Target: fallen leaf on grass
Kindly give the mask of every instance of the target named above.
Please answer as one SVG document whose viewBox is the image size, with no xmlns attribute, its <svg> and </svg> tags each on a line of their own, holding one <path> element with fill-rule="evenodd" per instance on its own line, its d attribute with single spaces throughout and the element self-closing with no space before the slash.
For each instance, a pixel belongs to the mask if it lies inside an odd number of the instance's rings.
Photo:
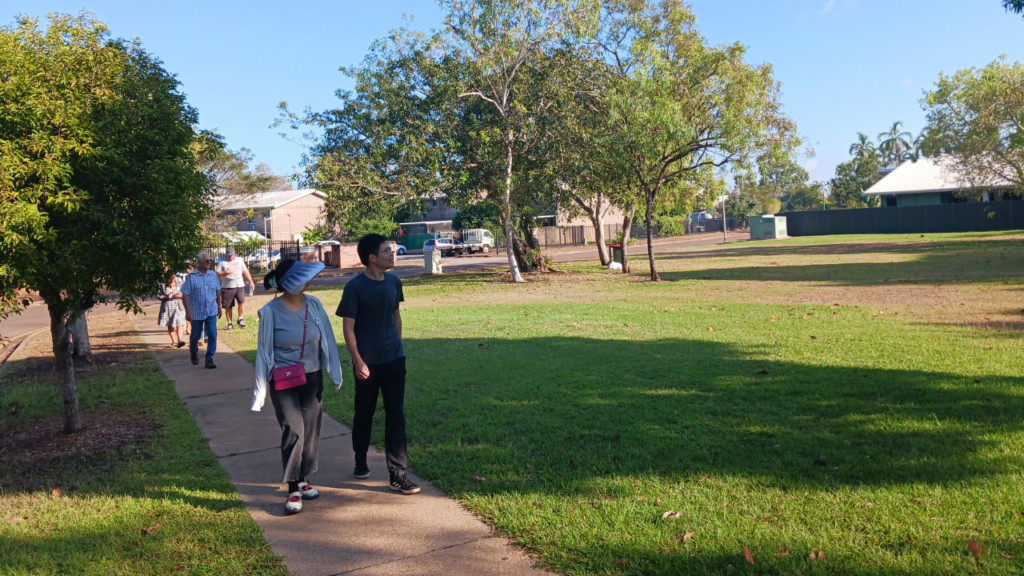
<svg viewBox="0 0 1024 576">
<path fill-rule="evenodd" d="M 660 498 L 657 498 L 656 501 L 656 506 L 660 507 L 661 506 L 661 502 Z"/>
<path fill-rule="evenodd" d="M 776 316 L 774 315 L 773 314 L 769 320 L 769 322 L 776 322 Z"/>
<path fill-rule="evenodd" d="M 809 318 L 811 314 L 809 313 L 802 315 L 802 319 L 807 319 Z"/>
<path fill-rule="evenodd" d="M 823 551 L 817 549 L 813 549 L 808 557 L 812 561 L 819 561 L 824 559 L 824 555 Z"/>
<path fill-rule="evenodd" d="M 698 482 L 701 483 L 707 480 L 708 479 L 708 475 L 705 474 L 700 478 Z"/>
<path fill-rule="evenodd" d="M 785 551 L 777 553 L 774 554 L 775 557 L 785 556 L 789 555 L 792 549 L 792 547 L 788 547 Z"/>
<path fill-rule="evenodd" d="M 665 511 L 661 516 L 661 520 L 674 520 L 679 518 L 680 514 L 674 511 Z"/>
<path fill-rule="evenodd" d="M 473 479 L 481 482 L 486 481 L 486 478 L 482 476 L 478 473 L 473 474 Z"/>
<path fill-rule="evenodd" d="M 983 550 L 976 540 L 970 539 L 967 545 L 968 550 L 972 553 L 979 556 L 984 554 Z"/>
<path fill-rule="evenodd" d="M 485 345 L 484 343 L 480 343 L 479 342 L 478 347 L 484 347 Z"/>
<path fill-rule="evenodd" d="M 714 332 L 714 328 L 713 327 L 709 327 L 709 332 Z"/>
<path fill-rule="evenodd" d="M 141 528 L 140 533 L 142 536 L 146 536 L 155 531 L 157 530 L 161 527 L 160 523 L 155 525 L 150 527 L 146 529 L 142 529 Z"/>
<path fill-rule="evenodd" d="M 1008 559 L 1012 559 L 1013 557 L 1013 556 L 1001 551 L 1000 550 L 1000 555 L 1003 557 Z"/>
<path fill-rule="evenodd" d="M 61 497 L 62 493 L 62 491 L 58 488 L 56 488 L 51 491 L 51 495 L 55 497 Z"/>
<path fill-rule="evenodd" d="M 696 532 L 686 532 L 686 533 L 682 535 L 682 542 L 685 543 L 689 541 L 691 539 L 696 536 Z"/>
<path fill-rule="evenodd" d="M 874 504 L 870 502 L 869 502 L 865 504 L 866 509 L 867 508 L 871 508 L 874 507 Z"/>
<path fill-rule="evenodd" d="M 180 563 L 174 567 L 175 572 L 176 571 L 179 571 L 183 569 L 185 566 L 185 564 L 184 563 Z"/>
<path fill-rule="evenodd" d="M 817 337 L 815 336 L 810 336 L 810 339 L 813 340 L 817 340 Z"/>
<path fill-rule="evenodd" d="M 747 546 L 743 546 L 743 550 L 746 561 L 750 563 L 751 564 L 755 564 L 753 557 L 751 552 Z"/>
<path fill-rule="evenodd" d="M 532 467 L 530 463 L 526 463 L 526 468 L 528 469 L 532 469 Z"/>
</svg>

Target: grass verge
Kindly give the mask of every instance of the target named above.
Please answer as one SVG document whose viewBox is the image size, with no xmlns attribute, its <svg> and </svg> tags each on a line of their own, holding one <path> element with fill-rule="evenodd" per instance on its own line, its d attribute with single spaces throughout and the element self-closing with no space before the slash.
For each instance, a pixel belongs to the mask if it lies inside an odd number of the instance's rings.
<svg viewBox="0 0 1024 576">
<path fill-rule="evenodd" d="M 412 467 L 557 570 L 569 574 L 1018 574 L 1024 571 L 1024 423 L 1024 350 L 1018 331 L 942 321 L 933 309 L 942 307 L 946 292 L 922 292 L 909 280 L 890 287 L 886 276 L 860 261 L 902 261 L 904 272 L 927 274 L 929 283 L 955 284 L 953 295 L 972 304 L 970 314 L 1002 314 L 1020 287 L 1019 240 L 944 239 L 935 244 L 822 251 L 832 242 L 709 250 L 663 259 L 665 270 L 689 277 L 659 284 L 637 282 L 639 276 L 602 274 L 582 266 L 555 280 L 514 287 L 492 284 L 494 276 L 483 274 L 406 281 L 405 340 L 410 372 L 406 403 Z M 351 421 L 352 385 L 325 397 L 325 410 L 343 422 Z M 787 284 L 761 261 L 780 258 L 803 277 Z M 228 344 L 252 359 L 255 334 L 228 334 Z M 832 279 L 801 266 L 818 266 L 822 257 L 847 275 Z M 861 306 L 824 299 L 852 285 Z M 330 310 L 340 300 L 339 289 L 316 292 Z M 761 300 L 789 293 L 791 305 Z M 970 553 L 968 541 L 977 540 L 985 554 Z M 988 262 L 961 276 L 960 265 Z"/>
<path fill-rule="evenodd" d="M 16 353 L 0 382 L 0 402 L 4 408 L 0 430 L 0 574 L 111 574 L 287 575 L 277 556 L 271 553 L 257 526 L 153 355 L 146 351 L 127 316 L 112 313 L 90 319 L 95 364 L 78 369 L 78 390 L 87 430 L 72 436 L 60 434 L 59 404 L 47 334 L 39 334 Z"/>
</svg>

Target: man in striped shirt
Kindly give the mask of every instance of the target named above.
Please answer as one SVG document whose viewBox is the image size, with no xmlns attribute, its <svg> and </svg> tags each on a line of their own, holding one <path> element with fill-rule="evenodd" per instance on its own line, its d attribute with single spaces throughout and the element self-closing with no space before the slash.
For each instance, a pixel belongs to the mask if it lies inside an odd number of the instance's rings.
<svg viewBox="0 0 1024 576">
<path fill-rule="evenodd" d="M 190 352 L 193 365 L 198 365 L 198 342 L 205 330 L 207 338 L 207 348 L 205 358 L 205 368 L 210 369 L 217 368 L 212 359 L 216 350 L 217 330 L 216 323 L 221 314 L 221 286 L 216 272 L 210 269 L 211 261 L 208 254 L 201 252 L 198 256 L 197 269 L 190 274 L 181 290 L 187 320 L 192 326 L 192 333 L 190 339 Z"/>
</svg>

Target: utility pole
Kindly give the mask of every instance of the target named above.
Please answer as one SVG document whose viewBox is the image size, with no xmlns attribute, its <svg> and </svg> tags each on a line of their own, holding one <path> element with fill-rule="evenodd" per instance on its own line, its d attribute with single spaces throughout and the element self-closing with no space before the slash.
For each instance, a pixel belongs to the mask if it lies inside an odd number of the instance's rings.
<svg viewBox="0 0 1024 576">
<path fill-rule="evenodd" d="M 726 203 L 728 196 L 723 194 L 720 198 L 723 220 L 723 242 L 727 242 L 727 220 Z"/>
</svg>

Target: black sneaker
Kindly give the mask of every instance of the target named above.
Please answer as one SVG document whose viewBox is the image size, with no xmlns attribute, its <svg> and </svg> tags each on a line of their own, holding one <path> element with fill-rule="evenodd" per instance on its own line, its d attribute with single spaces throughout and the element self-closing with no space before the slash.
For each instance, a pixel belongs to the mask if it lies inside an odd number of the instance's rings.
<svg viewBox="0 0 1024 576">
<path fill-rule="evenodd" d="M 392 476 L 390 482 L 390 489 L 396 491 L 400 491 L 404 494 L 409 495 L 419 493 L 421 488 L 410 480 L 404 475 L 402 476 Z"/>
<path fill-rule="evenodd" d="M 370 471 L 367 465 L 366 457 L 356 457 L 355 469 L 353 474 L 355 478 L 362 479 L 368 478 L 370 475 Z"/>
</svg>

